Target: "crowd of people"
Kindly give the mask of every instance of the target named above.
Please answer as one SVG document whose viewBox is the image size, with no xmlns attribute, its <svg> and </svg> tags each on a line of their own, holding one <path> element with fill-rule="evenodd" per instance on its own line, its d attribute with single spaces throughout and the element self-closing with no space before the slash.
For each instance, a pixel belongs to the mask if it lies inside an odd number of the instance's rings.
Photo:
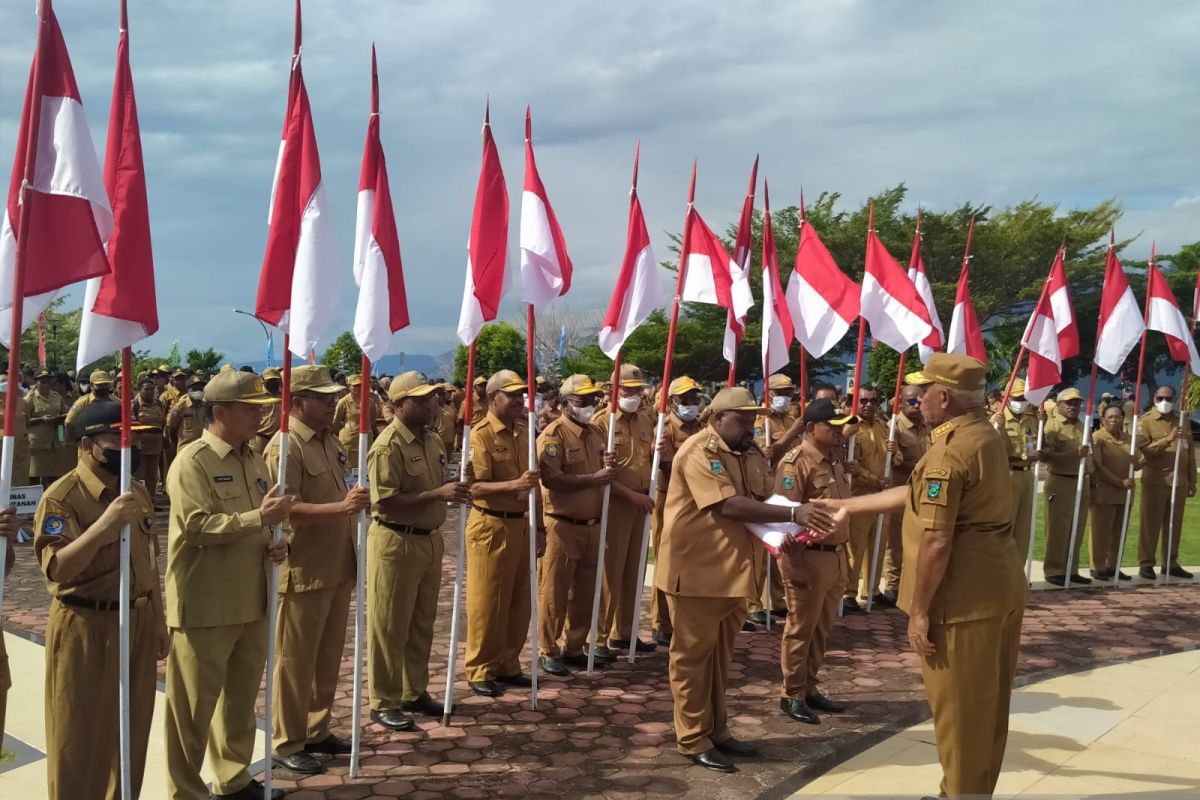
<svg viewBox="0 0 1200 800">
<path fill-rule="evenodd" d="M 369 720 L 388 731 L 411 731 L 417 715 L 441 717 L 444 703 L 429 691 L 429 663 L 443 569 L 443 526 L 452 503 L 466 512 L 466 676 L 471 692 L 490 699 L 532 686 L 521 662 L 536 601 L 538 671 L 564 679 L 591 663 L 602 669 L 621 651 L 668 648 L 677 749 L 701 767 L 729 773 L 757 748 L 731 737 L 723 704 L 738 633 L 782 622 L 780 711 L 812 726 L 847 707 L 819 689 L 824 652 L 837 618 L 868 603 L 907 611 L 911 646 L 922 657 L 947 794 L 990 794 L 999 773 L 1024 603 L 1035 463 L 1046 466 L 1046 581 L 1085 585 L 1077 553 L 1068 556 L 1074 509 L 1082 509 L 1075 540 L 1078 551 L 1091 511 L 1091 576 L 1112 581 L 1131 461 L 1125 408 L 1105 402 L 1092 448 L 1083 447 L 1079 392 L 1068 387 L 1040 409 L 1029 406 L 1019 379 L 1005 408 L 985 396 L 983 365 L 967 357 L 936 355 L 892 399 L 867 384 L 847 398 L 833 384 L 817 383 L 807 399 L 783 373 L 769 377 L 766 402 L 741 385 L 710 391 L 686 375 L 658 387 L 636 366 L 624 363 L 608 384 L 580 374 L 534 384 L 506 369 L 462 387 L 412 371 L 395 377 L 332 374 L 323 365 L 296 366 L 291 374 L 286 470 L 280 475 L 281 375 L 226 366 L 211 376 L 160 367 L 133 380 L 134 489 L 119 492 L 121 411 L 110 374 L 96 370 L 80 385 L 63 375 L 29 371 L 21 400 L 14 471 L 46 486 L 34 519 L 34 554 L 52 600 L 46 642 L 48 784 L 51 798 L 113 797 L 119 787 L 116 653 L 120 531 L 132 527 L 131 709 L 134 794 L 141 783 L 155 691 L 156 660 L 167 659 L 165 734 L 169 798 L 264 798 L 263 784 L 252 778 L 255 703 L 264 669 L 272 669 L 273 763 L 298 775 L 316 775 L 351 746 L 330 724 L 356 576 L 355 521 L 364 509 L 370 517 L 366 558 Z M 1177 562 L 1184 498 L 1195 495 L 1195 449 L 1170 387 L 1160 387 L 1141 423 L 1134 467 L 1141 470 L 1140 574 L 1153 578 L 1161 540 L 1161 571 L 1190 578 Z M 642 537 L 649 517 L 655 565 L 648 637 L 635 629 Z M 279 564 L 274 664 L 266 662 L 269 564 Z M 169 515 L 164 593 L 157 572 L 156 504 Z M 784 525 L 789 532 L 773 558 L 746 525 Z M 1172 481 L 1180 485 L 1171 553 L 1166 537 Z M 367 434 L 367 476 L 356 475 L 360 434 Z M 597 645 L 589 652 L 596 583 L 600 586 Z M 0 532 L 12 538 L 18 524 L 11 509 L 0 515 Z M 530 537 L 534 537 L 537 597 L 530 598 Z M 665 391 L 667 413 L 661 441 L 654 420 Z M 200 776 L 206 751 L 215 779 L 211 789 Z M 968 695 L 975 717 L 967 722 L 955 711 Z M 1074 502 L 1080 465 L 1087 473 L 1082 502 Z M 535 392 L 535 431 L 526 422 L 530 389 Z M 883 525 L 878 564 L 872 564 L 876 524 Z M 366 414 L 359 407 L 363 379 L 371 382 Z M 1040 413 L 1046 426 L 1042 446 L 1035 445 Z M 599 532 L 608 494 L 604 552 Z"/>
</svg>

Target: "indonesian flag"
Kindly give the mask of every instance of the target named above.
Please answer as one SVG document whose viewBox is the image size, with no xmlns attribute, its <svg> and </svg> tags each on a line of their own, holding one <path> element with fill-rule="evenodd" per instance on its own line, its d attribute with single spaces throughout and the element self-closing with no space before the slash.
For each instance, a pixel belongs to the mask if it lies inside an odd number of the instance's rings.
<svg viewBox="0 0 1200 800">
<path fill-rule="evenodd" d="M 566 293 L 570 288 L 572 268 L 562 233 L 537 169 L 531 139 L 531 113 L 527 105 L 525 151 L 526 169 L 521 211 L 520 242 L 521 257 L 520 266 L 523 289 L 523 300 L 537 311 L 544 311 L 557 297 Z"/>
<path fill-rule="evenodd" d="M 627 339 L 661 303 L 660 274 L 655 261 L 637 189 L 638 164 L 640 155 L 640 144 L 635 155 L 626 245 L 617 283 L 599 334 L 599 347 L 610 358 L 615 359 Z"/>
<path fill-rule="evenodd" d="M 1099 315 L 1095 362 L 1102 369 L 1111 374 L 1117 374 L 1131 351 L 1139 342 L 1144 332 L 1144 323 L 1134 295 L 1119 261 L 1114 247 L 1111 243 L 1107 253 L 1105 275 Z"/>
<path fill-rule="evenodd" d="M 757 155 L 752 169 L 747 196 L 744 201 L 736 235 L 733 261 L 731 265 L 732 285 L 735 296 L 743 293 L 751 297 L 750 305 L 754 304 L 750 284 L 750 271 L 752 236 L 752 219 L 759 159 Z M 737 315 L 731 312 L 727 316 L 725 341 L 732 339 L 734 344 L 734 354 L 744 335 L 745 314 Z M 727 355 L 727 360 L 733 362 L 733 358 Z"/>
<path fill-rule="evenodd" d="M 1023 342 L 1029 353 L 1025 397 L 1032 403 L 1039 406 L 1061 380 L 1061 358 L 1059 348 L 1059 337 L 1050 299 L 1049 285 L 1043 289 L 1025 332 Z"/>
<path fill-rule="evenodd" d="M 1080 349 L 1079 334 L 1066 280 L 1064 261 L 1065 257 L 1065 247 L 1060 247 L 1051 268 L 1048 291 L 1059 341 L 1060 356 L 1063 360 L 1079 355 Z"/>
<path fill-rule="evenodd" d="M 769 204 L 769 187 L 764 180 L 764 208 L 762 273 L 763 299 L 762 326 L 762 349 L 763 375 L 767 377 L 785 367 L 789 362 L 789 349 L 794 336 L 792 319 L 781 288 L 776 244 L 772 227 Z"/>
<path fill-rule="evenodd" d="M 380 138 L 379 94 L 376 55 L 373 45 L 371 108 L 360 174 L 353 269 L 356 283 L 359 289 L 354 325 L 354 338 L 368 359 L 374 363 L 386 355 L 392 334 L 409 325 L 409 320 L 400 249 L 383 149 Z"/>
<path fill-rule="evenodd" d="M 9 345 L 18 231 L 21 226 L 20 214 L 27 214 L 26 241 L 21 242 L 25 269 L 21 320 L 24 327 L 35 320 L 49 305 L 60 288 L 110 272 L 104 245 L 113 229 L 113 215 L 66 45 L 49 0 L 42 0 L 36 48 L 23 106 L 4 216 L 0 226 L 0 344 Z M 32 180 L 22 203 L 21 190 L 28 158 L 33 157 Z"/>
<path fill-rule="evenodd" d="M 315 349 L 333 315 L 340 292 L 340 280 L 332 223 L 329 217 L 310 105 L 302 74 L 300 54 L 300 5 L 296 5 L 296 41 L 293 59 L 287 110 L 271 199 L 268 236 L 256 301 L 256 316 L 290 334 L 290 352 L 302 358 Z"/>
<path fill-rule="evenodd" d="M 987 360 L 983 336 L 969 292 L 969 277 L 968 260 L 964 259 L 960 274 L 947 344 L 946 351 L 953 354 L 965 354 L 985 364 Z"/>
<path fill-rule="evenodd" d="M 839 269 L 812 224 L 804 216 L 802 199 L 801 206 L 800 235 L 794 268 L 786 290 L 786 302 L 794 327 L 795 338 L 806 351 L 816 358 L 822 357 L 838 343 L 858 317 L 860 308 L 860 287 Z"/>
<path fill-rule="evenodd" d="M 882 244 L 874 230 L 869 230 L 868 241 L 860 303 L 862 316 L 869 325 L 873 338 L 902 353 L 924 339 L 934 330 L 929 318 L 929 312 L 912 281 Z"/>
<path fill-rule="evenodd" d="M 933 328 L 931 332 L 918 346 L 922 362 L 927 361 L 931 354 L 945 347 L 945 334 L 936 308 L 931 284 L 927 276 L 921 253 L 920 210 L 918 210 L 917 228 L 910 258 L 908 274 L 923 302 L 928 312 L 930 322 Z"/>
<path fill-rule="evenodd" d="M 1152 260 L 1150 267 L 1148 281 L 1148 310 L 1146 326 L 1149 330 L 1159 331 L 1165 335 L 1169 352 L 1173 360 L 1185 363 L 1192 373 L 1200 377 L 1200 358 L 1194 336 L 1166 280 Z"/>
<path fill-rule="evenodd" d="M 156 332 L 158 328 L 154 274 L 146 186 L 133 81 L 129 58 L 129 37 L 122 3 L 122 22 L 117 53 L 117 62 L 107 141 L 104 180 L 113 205 L 114 225 L 108 241 L 107 251 L 112 271 L 107 275 L 89 280 L 86 288 L 77 358 L 77 370 L 97 359 L 130 346 Z"/>
<path fill-rule="evenodd" d="M 468 261 L 458 331 L 459 340 L 465 345 L 470 345 L 475 339 L 484 323 L 496 319 L 501 298 L 507 286 L 507 254 L 509 201 L 498 153 L 490 128 L 490 106 L 484 110 L 482 165 L 477 189 L 468 248 Z"/>
</svg>

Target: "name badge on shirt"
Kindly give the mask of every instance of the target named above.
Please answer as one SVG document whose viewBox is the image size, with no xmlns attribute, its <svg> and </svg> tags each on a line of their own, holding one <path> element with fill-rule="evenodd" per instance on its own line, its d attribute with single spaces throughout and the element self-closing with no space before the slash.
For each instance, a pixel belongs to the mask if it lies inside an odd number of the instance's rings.
<svg viewBox="0 0 1200 800">
<path fill-rule="evenodd" d="M 228 483 L 233 482 L 233 475 L 218 475 L 213 478 L 215 483 Z"/>
</svg>

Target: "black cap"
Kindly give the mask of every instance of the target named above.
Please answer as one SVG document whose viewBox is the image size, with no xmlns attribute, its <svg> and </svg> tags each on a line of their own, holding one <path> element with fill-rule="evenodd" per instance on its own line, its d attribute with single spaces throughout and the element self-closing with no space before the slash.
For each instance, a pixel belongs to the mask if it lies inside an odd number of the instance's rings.
<svg viewBox="0 0 1200 800">
<path fill-rule="evenodd" d="M 807 423 L 819 423 L 823 422 L 839 426 L 847 424 L 854 424 L 858 422 L 858 416 L 844 414 L 837 409 L 830 399 L 820 399 L 812 402 L 806 407 L 803 420 Z"/>
<path fill-rule="evenodd" d="M 96 402 L 90 404 L 83 409 L 76 424 L 80 437 L 89 437 L 104 433 L 119 433 L 121 426 L 121 404 L 116 402 Z M 151 430 L 150 426 L 132 424 L 130 429 L 134 431 Z"/>
</svg>

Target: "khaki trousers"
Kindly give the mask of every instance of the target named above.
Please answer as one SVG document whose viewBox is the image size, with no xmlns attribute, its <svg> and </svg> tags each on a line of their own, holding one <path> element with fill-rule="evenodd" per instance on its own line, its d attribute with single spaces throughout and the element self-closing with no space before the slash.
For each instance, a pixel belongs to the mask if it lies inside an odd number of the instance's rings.
<svg viewBox="0 0 1200 800">
<path fill-rule="evenodd" d="M 267 646 L 267 620 L 266 616 L 245 624 L 171 629 L 171 646 L 167 667 L 166 720 L 166 752 L 169 800 L 209 800 L 209 790 L 200 776 L 207 746 L 209 762 L 216 777 L 212 789 L 215 794 L 236 794 L 252 780 L 247 768 L 252 763 L 256 725 L 255 705 L 265 665 Z"/>
<path fill-rule="evenodd" d="M 746 602 L 742 597 L 688 597 L 667 595 L 674 630 L 669 652 L 669 678 L 674 704 L 674 725 L 679 752 L 688 755 L 702 753 L 731 738 L 727 728 L 725 697 L 735 638 L 745 620 Z"/>
<path fill-rule="evenodd" d="M 642 592 L 638 580 L 643 533 L 645 528 L 646 514 L 627 501 L 613 496 L 610 501 L 602 586 L 598 642 L 603 643 L 606 635 L 608 639 L 627 641 L 631 639 L 631 630 L 635 604 L 641 602 Z"/>
<path fill-rule="evenodd" d="M 930 625 L 929 638 L 936 650 L 933 656 L 922 661 L 922 670 L 927 694 L 932 712 L 939 760 L 943 770 L 941 793 L 952 798 L 966 796 L 991 797 L 1000 772 L 1007 740 L 1012 687 L 1018 656 L 1023 608 L 1018 608 L 1007 615 L 966 622 Z"/>
<path fill-rule="evenodd" d="M 547 532 L 546 551 L 539 564 L 538 585 L 538 607 L 539 655 L 546 657 L 582 655 L 590 634 L 591 613 L 596 573 L 598 567 L 599 525 L 581 526 L 546 516 Z"/>
<path fill-rule="evenodd" d="M 1090 547 L 1091 569 L 1098 572 L 1118 569 L 1117 559 L 1124 509 L 1124 505 L 1091 505 L 1091 528 Z"/>
<path fill-rule="evenodd" d="M 843 595 L 848 598 L 875 596 L 879 587 L 869 587 L 871 579 L 871 561 L 874 545 L 874 533 L 877 519 L 877 515 L 858 515 L 850 519 L 850 536 L 848 544 L 848 579 Z M 881 557 L 883 554 L 881 541 Z"/>
<path fill-rule="evenodd" d="M 903 551 L 902 528 L 903 513 L 895 513 L 885 517 L 884 528 L 886 551 L 884 558 L 884 585 L 887 590 L 898 592 L 903 562 Z"/>
<path fill-rule="evenodd" d="M 369 631 L 368 662 L 371 708 L 378 711 L 399 708 L 402 702 L 415 700 L 427 691 L 429 680 L 429 662 L 441 583 L 444 542 L 440 533 L 421 535 L 397 532 L 373 522 L 369 528 L 367 560 L 368 587 L 367 626 Z"/>
<path fill-rule="evenodd" d="M 1176 501 L 1176 513 L 1173 525 L 1170 529 L 1173 533 L 1169 561 L 1167 555 L 1168 526 L 1170 525 L 1171 487 L 1143 482 L 1138 549 L 1139 565 L 1143 567 L 1155 567 L 1157 557 L 1169 568 L 1178 566 L 1179 550 L 1184 510 L 1187 499 L 1187 486 L 1180 484 Z"/>
<path fill-rule="evenodd" d="M 45 709 L 48 797 L 54 800 L 116 799 L 120 797 L 119 708 L 119 629 L 118 612 L 69 608 L 56 600 L 51 603 L 46 638 Z M 130 648 L 130 745 L 132 797 L 137 797 L 141 789 L 154 704 L 157 675 L 155 652 L 154 613 L 149 605 L 131 609 Z"/>
<path fill-rule="evenodd" d="M 652 607 L 651 611 L 652 629 L 669 634 L 672 630 L 671 620 L 665 593 L 656 588 L 652 588 Z M 656 557 L 659 551 L 663 525 L 663 518 L 666 495 L 666 491 L 658 491 L 653 516 L 651 535 L 651 545 Z"/>
<path fill-rule="evenodd" d="M 1051 473 L 1047 479 L 1045 489 L 1047 499 L 1045 512 L 1047 537 L 1044 561 L 1044 576 L 1065 576 L 1070 542 L 1077 484 L 1077 476 L 1059 475 Z M 1074 548 L 1071 558 L 1072 574 L 1079 574 L 1079 557 L 1087 526 L 1087 512 L 1090 496 L 1090 487 L 1085 479 Z"/>
<path fill-rule="evenodd" d="M 779 563 L 785 581 L 789 611 L 781 642 L 781 665 L 783 677 L 782 697 L 803 699 L 817 691 L 819 671 L 823 663 L 829 633 L 833 624 L 846 586 L 848 567 L 845 553 L 810 550 L 801 550 L 780 556 Z"/>
<path fill-rule="evenodd" d="M 0 632 L 0 741 L 3 740 L 6 718 L 7 694 L 12 685 L 11 672 L 7 654 L 3 639 L 2 632 Z"/>
<path fill-rule="evenodd" d="M 758 613 L 765 610 L 762 599 L 765 592 L 766 574 L 766 566 L 769 556 L 764 549 L 756 547 L 754 555 L 751 562 L 753 586 L 746 599 L 748 613 Z"/>
<path fill-rule="evenodd" d="M 290 755 L 303 750 L 305 744 L 322 742 L 328 737 L 332 709 L 346 637 L 346 627 L 353 582 L 345 582 L 334 586 L 306 591 L 278 593 L 272 714 L 274 751 L 280 755 Z"/>
<path fill-rule="evenodd" d="M 1010 474 L 1013 496 L 1013 530 L 1018 552 L 1023 561 L 1028 558 L 1029 545 L 1032 534 L 1031 528 L 1033 505 L 1036 500 L 1036 488 L 1034 484 L 1032 466 L 1024 470 L 1012 470 Z"/>
<path fill-rule="evenodd" d="M 529 632 L 531 607 L 529 585 L 529 523 L 525 518 L 505 519 L 489 516 L 471 509 L 466 530 L 467 549 L 466 606 L 468 621 L 464 665 L 468 681 L 481 682 L 520 674 L 519 658 Z"/>
</svg>

